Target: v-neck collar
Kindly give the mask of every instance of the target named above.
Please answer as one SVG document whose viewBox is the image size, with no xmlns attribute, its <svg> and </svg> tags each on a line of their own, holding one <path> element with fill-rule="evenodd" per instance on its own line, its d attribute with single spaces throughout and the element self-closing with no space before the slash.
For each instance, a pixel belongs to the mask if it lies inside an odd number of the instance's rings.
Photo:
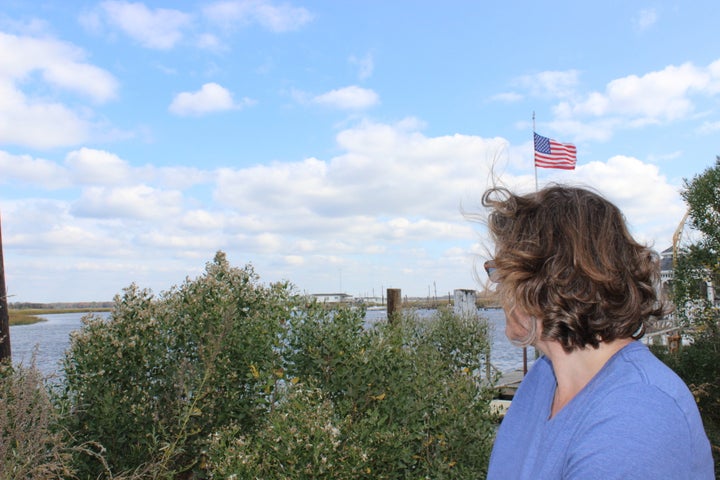
<svg viewBox="0 0 720 480">
<path fill-rule="evenodd" d="M 552 407 L 557 389 L 557 380 L 552 362 L 547 356 L 546 358 L 550 367 L 555 383 L 554 388 L 551 388 L 545 399 L 546 404 L 544 410 L 547 414 L 546 419 L 546 423 L 554 422 L 559 417 L 564 416 L 562 412 L 572 411 L 574 405 L 582 401 L 582 398 L 586 396 L 602 378 L 616 358 L 629 347 L 637 344 L 636 340 L 628 343 L 614 353 L 580 391 L 569 401 L 552 417 Z"/>
</svg>

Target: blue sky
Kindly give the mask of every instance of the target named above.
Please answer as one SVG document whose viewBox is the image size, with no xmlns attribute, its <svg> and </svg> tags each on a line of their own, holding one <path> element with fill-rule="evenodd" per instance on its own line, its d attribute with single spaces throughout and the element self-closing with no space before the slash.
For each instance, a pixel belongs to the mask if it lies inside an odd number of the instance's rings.
<svg viewBox="0 0 720 480">
<path fill-rule="evenodd" d="M 9 301 L 108 301 L 132 282 L 158 293 L 200 274 L 218 249 L 225 251 L 233 265 L 252 264 L 263 282 L 289 280 L 302 292 L 377 295 L 390 286 L 412 296 L 445 295 L 457 288 L 477 288 L 473 262 L 490 248 L 481 225 L 467 220 L 461 211 L 479 212 L 479 198 L 493 178 L 521 192 L 536 188 L 531 147 L 534 111 L 537 133 L 578 146 L 577 170 L 537 169 L 538 183 L 563 182 L 594 187 L 623 208 L 635 237 L 663 251 L 685 211 L 679 192 L 683 182 L 714 164 L 720 130 L 720 8 L 708 1 L 509 2 L 353 1 L 81 1 L 3 0 L 0 10 L 0 208 Z"/>
</svg>

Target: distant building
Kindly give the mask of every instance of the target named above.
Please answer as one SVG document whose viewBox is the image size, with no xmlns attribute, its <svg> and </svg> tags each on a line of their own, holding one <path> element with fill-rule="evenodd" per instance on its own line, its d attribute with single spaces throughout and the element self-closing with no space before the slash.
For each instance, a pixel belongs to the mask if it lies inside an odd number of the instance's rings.
<svg viewBox="0 0 720 480">
<path fill-rule="evenodd" d="M 366 296 L 362 297 L 359 297 L 355 299 L 357 302 L 372 305 L 381 305 L 385 303 L 385 301 L 384 297 Z"/>
<path fill-rule="evenodd" d="M 324 303 L 343 303 L 352 301 L 353 297 L 352 295 L 343 293 L 317 293 L 310 295 L 319 302 Z"/>
<path fill-rule="evenodd" d="M 667 292 L 671 289 L 672 285 L 673 275 L 674 277 L 673 268 L 673 248 L 669 247 L 661 253 L 660 269 L 661 279 L 661 283 L 664 291 Z"/>
</svg>

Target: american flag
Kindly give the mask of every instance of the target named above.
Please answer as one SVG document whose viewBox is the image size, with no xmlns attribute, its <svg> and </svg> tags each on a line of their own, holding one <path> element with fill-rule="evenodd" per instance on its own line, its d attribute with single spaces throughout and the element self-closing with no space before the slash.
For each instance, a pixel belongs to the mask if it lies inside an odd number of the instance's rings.
<svg viewBox="0 0 720 480">
<path fill-rule="evenodd" d="M 576 147 L 571 144 L 565 144 L 534 133 L 535 166 L 543 168 L 551 168 L 571 170 L 575 169 L 576 159 Z"/>
</svg>

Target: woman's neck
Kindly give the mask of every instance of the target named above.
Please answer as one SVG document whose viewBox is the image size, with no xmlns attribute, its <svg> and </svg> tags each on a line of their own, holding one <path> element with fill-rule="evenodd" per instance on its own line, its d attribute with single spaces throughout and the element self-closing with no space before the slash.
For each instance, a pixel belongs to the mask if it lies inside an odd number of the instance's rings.
<svg viewBox="0 0 720 480">
<path fill-rule="evenodd" d="M 557 383 L 555 394 L 551 408 L 550 417 L 552 418 L 574 398 L 592 379 L 602 368 L 613 355 L 633 340 L 629 339 L 619 339 L 609 342 L 601 342 L 597 349 L 590 346 L 580 350 L 575 350 L 569 353 L 564 350 L 559 342 L 542 340 L 538 341 L 537 347 L 551 360 Z"/>
</svg>

